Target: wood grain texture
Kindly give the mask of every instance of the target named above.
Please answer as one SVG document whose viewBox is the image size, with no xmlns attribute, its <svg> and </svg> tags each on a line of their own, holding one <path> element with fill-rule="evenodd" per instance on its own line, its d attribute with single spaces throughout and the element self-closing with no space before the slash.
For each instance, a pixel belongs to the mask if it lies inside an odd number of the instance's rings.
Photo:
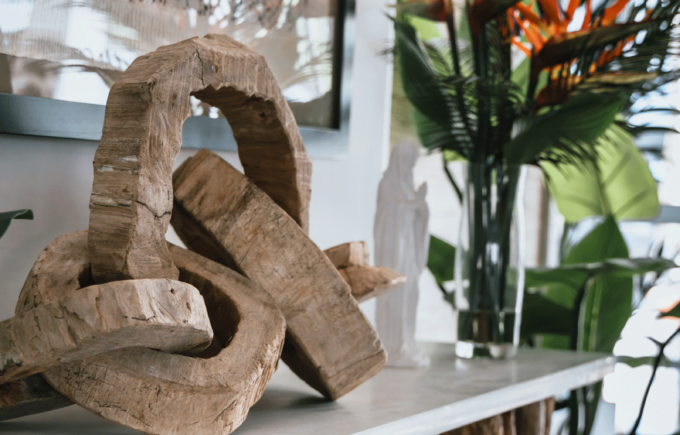
<svg viewBox="0 0 680 435">
<path fill-rule="evenodd" d="M 479 421 L 451 431 L 446 432 L 440 435 L 505 435 L 505 429 L 503 415 L 496 415 L 496 416 Z"/>
<path fill-rule="evenodd" d="M 45 412 L 61 408 L 72 405 L 74 403 L 47 384 L 40 375 L 32 375 L 19 380 L 0 385 L 0 421 L 8 420 Z"/>
<path fill-rule="evenodd" d="M 213 340 L 213 333 L 203 299 L 198 291 L 191 285 L 171 280 L 159 279 L 155 280 L 130 280 L 90 286 L 6 320 L 0 323 L 0 384 L 13 381 L 42 371 L 58 363 L 77 360 L 116 349 L 135 347 L 144 347 L 168 352 L 203 351 Z"/>
<path fill-rule="evenodd" d="M 347 242 L 324 250 L 324 252 L 334 266 L 338 269 L 354 265 L 365 266 L 369 265 L 369 251 L 367 243 L 363 241 L 356 242 Z"/>
<path fill-rule="evenodd" d="M 523 435 L 550 435 L 552 414 L 554 410 L 554 399 L 550 398 L 521 407 L 516 410 L 517 429 L 517 433 Z"/>
<path fill-rule="evenodd" d="M 286 319 L 287 328 L 283 359 L 298 376 L 329 399 L 337 399 L 380 371 L 384 365 L 386 356 L 377 335 L 351 295 L 349 288 L 328 258 L 308 237 L 294 220 L 246 177 L 212 152 L 202 150 L 178 167 L 173 176 L 175 206 L 172 216 L 172 225 L 187 247 L 203 255 L 241 272 L 271 294 Z"/>
<path fill-rule="evenodd" d="M 360 303 L 383 294 L 396 287 L 406 282 L 406 277 L 395 272 L 388 268 L 383 267 L 361 266 L 355 265 L 339 269 L 340 274 L 350 286 L 352 295 L 356 300 Z"/>
<path fill-rule="evenodd" d="M 311 164 L 292 114 L 264 58 L 241 44 L 223 35 L 208 35 L 166 46 L 136 59 L 111 89 L 108 98 L 102 137 L 94 159 L 94 180 L 90 203 L 89 244 L 93 278 L 98 283 L 128 279 L 159 278 L 176 279 L 178 274 L 165 245 L 165 236 L 172 209 L 172 167 L 181 145 L 182 124 L 190 113 L 190 95 L 220 109 L 231 124 L 245 173 L 306 230 L 308 225 L 308 209 L 310 194 Z"/>
<path fill-rule="evenodd" d="M 285 334 L 285 321 L 269 295 L 250 280 L 223 266 L 181 248 L 170 247 L 171 259 L 179 269 L 181 281 L 195 286 L 203 296 L 214 333 L 213 345 L 198 357 L 169 354 L 144 348 L 118 350 L 74 362 L 60 364 L 44 372 L 45 379 L 60 392 L 75 403 L 109 420 L 148 434 L 201 434 L 230 433 L 244 421 L 251 406 L 259 399 L 277 364 Z M 66 246 L 72 251 L 69 257 L 81 259 L 82 264 L 72 264 L 68 270 L 75 271 L 88 268 L 87 232 L 76 232 L 58 239 L 61 246 L 48 246 L 49 252 L 64 252 Z M 24 299 L 49 303 L 56 292 L 40 285 L 49 281 L 44 276 L 29 277 L 23 291 Z M 52 263 L 61 264 L 58 256 L 42 256 L 43 264 L 36 264 L 36 270 L 52 270 Z M 61 277 L 67 281 L 75 277 Z"/>
</svg>

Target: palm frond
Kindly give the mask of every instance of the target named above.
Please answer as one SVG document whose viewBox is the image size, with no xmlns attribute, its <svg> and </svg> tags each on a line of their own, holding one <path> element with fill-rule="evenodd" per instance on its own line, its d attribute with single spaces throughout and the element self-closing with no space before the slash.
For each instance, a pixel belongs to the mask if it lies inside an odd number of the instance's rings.
<svg viewBox="0 0 680 435">
<path fill-rule="evenodd" d="M 567 102 L 556 109 L 535 117 L 530 126 L 505 145 L 504 150 L 505 158 L 508 163 L 522 164 L 545 160 L 556 164 L 561 163 L 575 164 L 579 162 L 591 160 L 596 155 L 594 144 L 613 122 L 619 113 L 625 97 L 623 94 L 596 94 L 584 92 L 576 95 Z"/>
</svg>

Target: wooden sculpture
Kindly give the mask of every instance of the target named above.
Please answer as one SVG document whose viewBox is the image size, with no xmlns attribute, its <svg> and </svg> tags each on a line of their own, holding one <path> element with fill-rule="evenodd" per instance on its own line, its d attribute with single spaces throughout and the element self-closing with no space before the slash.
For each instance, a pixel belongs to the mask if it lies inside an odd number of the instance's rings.
<svg viewBox="0 0 680 435">
<path fill-rule="evenodd" d="M 177 279 L 177 271 L 171 260 L 164 240 L 172 209 L 172 167 L 181 145 L 182 124 L 189 115 L 191 95 L 220 109 L 229 121 L 238 145 L 240 159 L 246 175 L 299 223 L 303 229 L 307 229 L 310 192 L 311 165 L 292 114 L 264 58 L 241 44 L 225 36 L 208 35 L 164 47 L 136 59 L 112 88 L 108 98 L 102 138 L 94 158 L 94 180 L 90 203 L 89 243 L 93 278 L 98 283 L 127 279 L 158 278 Z"/>
<path fill-rule="evenodd" d="M 328 249 L 323 252 L 338 270 L 340 274 L 350 287 L 352 295 L 358 303 L 378 296 L 406 282 L 407 278 L 387 268 L 370 266 L 368 261 L 369 255 L 368 245 L 364 242 L 349 242 Z"/>
<path fill-rule="evenodd" d="M 48 384 L 40 375 L 36 374 L 14 381 L 0 385 L 0 422 L 21 417 L 40 413 L 62 408 L 73 404 L 73 402 L 61 394 Z"/>
<path fill-rule="evenodd" d="M 110 91 L 102 139 L 95 155 L 89 229 L 58 238 L 40 254 L 21 292 L 13 320 L 0 324 L 0 381 L 47 368 L 41 376 L 65 397 L 58 396 L 35 376 L 0 385 L 0 420 L 65 406 L 71 401 L 107 419 L 148 434 L 229 434 L 243 422 L 251 406 L 260 398 L 281 357 L 299 376 L 330 399 L 338 398 L 378 372 L 385 363 L 385 353 L 376 334 L 360 310 L 346 282 L 328 258 L 307 236 L 311 165 L 292 114 L 263 57 L 225 36 L 210 35 L 163 47 L 134 61 Z M 212 153 L 201 151 L 172 174 L 173 162 L 180 148 L 182 123 L 189 115 L 191 95 L 220 109 L 231 124 L 245 176 Z M 378 294 L 403 279 L 397 273 L 368 266 L 364 244 L 358 257 L 350 252 L 339 267 L 359 299 Z M 165 243 L 165 234 L 172 215 L 172 223 L 188 246 L 205 257 Z M 43 352 L 34 351 L 27 319 L 38 319 L 51 329 L 36 342 Z M 205 348 L 211 326 L 213 334 L 209 347 Z M 329 256 L 339 259 L 343 254 L 337 250 Z M 165 353 L 182 349 L 185 355 Z M 13 333 L 17 340 L 2 340 Z"/>
<path fill-rule="evenodd" d="M 183 163 L 173 175 L 175 206 L 172 216 L 172 225 L 187 247 L 205 256 L 235 269 L 247 276 L 271 295 L 286 319 L 287 327 L 286 342 L 282 358 L 297 375 L 327 398 L 337 399 L 380 371 L 385 362 L 386 355 L 376 334 L 352 297 L 348 286 L 328 258 L 308 237 L 298 224 L 265 193 L 246 177 L 212 152 L 201 149 L 196 155 Z"/>
<path fill-rule="evenodd" d="M 249 409 L 259 398 L 276 367 L 285 336 L 285 321 L 269 295 L 246 278 L 227 268 L 181 248 L 170 247 L 171 258 L 179 270 L 181 281 L 195 286 L 204 298 L 217 345 L 209 348 L 217 351 L 195 357 L 169 354 L 144 348 L 123 349 L 52 367 L 43 373 L 44 378 L 61 393 L 77 404 L 107 419 L 148 434 L 201 434 L 230 433 L 243 422 Z M 68 258 L 78 260 L 81 264 L 72 264 L 70 271 L 87 269 L 87 232 L 82 231 L 58 238 L 48 249 L 62 255 L 42 256 L 34 267 L 34 271 L 46 271 L 54 276 L 39 276 L 28 280 L 22 292 L 23 300 L 36 300 L 48 305 L 57 294 L 52 288 L 42 286 L 47 282 L 74 281 L 75 277 L 57 273 L 55 266 L 68 263 Z M 18 307 L 19 315 L 24 307 L 21 303 Z"/>
<path fill-rule="evenodd" d="M 43 371 L 56 364 L 81 359 L 112 350 L 139 346 L 171 352 L 190 351 L 201 351 L 209 345 L 214 337 L 203 300 L 197 290 L 191 285 L 176 281 L 160 279 L 123 281 L 91 286 L 38 307 L 0 323 L 0 385 Z"/>
</svg>

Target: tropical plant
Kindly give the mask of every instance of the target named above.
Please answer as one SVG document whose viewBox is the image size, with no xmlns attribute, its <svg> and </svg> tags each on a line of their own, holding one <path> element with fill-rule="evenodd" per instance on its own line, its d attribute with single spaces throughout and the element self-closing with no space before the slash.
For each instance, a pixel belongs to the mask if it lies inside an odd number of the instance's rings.
<svg viewBox="0 0 680 435">
<path fill-rule="evenodd" d="M 633 310 L 633 276 L 653 272 L 657 274 L 676 266 L 672 261 L 660 258 L 643 258 L 629 259 L 628 249 L 614 217 L 610 215 L 582 238 L 566 250 L 559 268 L 527 270 L 521 336 L 526 343 L 552 349 L 605 352 L 610 354 Z M 570 411 L 568 422 L 570 434 L 590 434 L 593 425 L 602 387 L 602 382 L 571 392 L 567 405 Z M 579 428 L 579 421 L 584 421 L 584 427 Z"/>
<path fill-rule="evenodd" d="M 616 122 L 618 113 L 631 107 L 631 96 L 636 98 L 675 78 L 677 73 L 668 57 L 674 54 L 673 20 L 680 1 L 660 1 L 649 7 L 647 1 L 638 6 L 626 0 L 619 0 L 610 6 L 606 1 L 593 11 L 590 0 L 571 0 L 565 10 L 557 0 L 539 0 L 535 5 L 514 0 L 476 0 L 465 5 L 464 17 L 457 29 L 453 4 L 447 1 L 411 0 L 397 5 L 398 16 L 395 20 L 397 60 L 405 93 L 415 109 L 413 116 L 420 141 L 429 149 L 449 150 L 471 162 L 492 164 L 577 164 L 595 160 L 597 146 L 607 139 L 601 136 Z M 419 37 L 410 15 L 445 22 L 448 30 L 448 44 L 443 45 L 435 40 L 425 41 Z M 513 61 L 513 45 L 527 56 L 522 62 Z M 585 16 L 578 30 L 571 30 L 579 11 Z M 618 121 L 625 130 L 634 131 L 626 122 Z"/>
<path fill-rule="evenodd" d="M 641 98 L 677 78 L 678 30 L 677 14 L 680 0 L 659 0 L 653 3 L 636 0 L 566 0 L 468 0 L 460 10 L 447 0 L 412 0 L 397 4 L 395 59 L 405 95 L 412 107 L 411 119 L 421 143 L 430 150 L 441 150 L 447 175 L 460 200 L 462 193 L 445 165 L 448 161 L 462 159 L 491 168 L 516 164 L 535 164 L 543 170 L 552 195 L 569 224 L 590 216 L 604 216 L 602 223 L 563 256 L 562 267 L 552 270 L 538 270 L 527 273 L 529 291 L 524 300 L 523 333 L 529 343 L 540 334 L 541 346 L 571 349 L 611 351 L 631 311 L 632 275 L 673 267 L 665 260 L 628 259 L 628 251 L 615 219 L 652 217 L 659 210 L 655 183 L 631 138 L 653 127 L 634 125 L 627 121 Z M 452 276 L 454 248 L 442 242 L 431 244 L 429 267 L 450 302 L 454 302 L 444 285 Z M 578 433 L 578 404 L 590 397 L 598 398 L 597 385 L 571 396 L 571 433 Z M 592 426 L 597 400 L 591 399 L 585 409 L 586 434 Z M 442 38 L 432 22 L 445 23 L 447 38 Z M 670 110 L 666 108 L 645 107 L 643 111 Z"/>
</svg>

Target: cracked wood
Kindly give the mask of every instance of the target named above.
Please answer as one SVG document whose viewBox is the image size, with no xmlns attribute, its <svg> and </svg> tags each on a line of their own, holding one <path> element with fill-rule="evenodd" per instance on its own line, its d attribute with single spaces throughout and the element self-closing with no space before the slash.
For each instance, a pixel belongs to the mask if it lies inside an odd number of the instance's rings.
<svg viewBox="0 0 680 435">
<path fill-rule="evenodd" d="M 82 359 L 97 354 L 117 349 L 133 347 L 145 347 L 169 352 L 200 351 L 206 348 L 214 338 L 203 299 L 193 286 L 177 281 L 159 279 L 155 280 L 130 280 L 90 286 L 11 318 L 0 323 L 0 384 L 13 381 L 42 371 L 58 363 Z"/>
<path fill-rule="evenodd" d="M 338 270 L 340 274 L 349 285 L 351 289 L 352 296 L 360 303 L 385 293 L 406 282 L 406 277 L 384 267 L 372 267 L 369 263 L 369 250 L 366 242 L 349 242 L 326 249 L 324 253 Z"/>
<path fill-rule="evenodd" d="M 230 433 L 244 421 L 250 408 L 261 396 L 266 384 L 275 370 L 281 351 L 285 334 L 285 321 L 269 295 L 250 280 L 223 266 L 182 248 L 170 246 L 171 260 L 178 266 L 181 280 L 196 287 L 204 298 L 214 334 L 212 345 L 196 357 L 169 354 L 144 348 L 119 350 L 56 366 L 42 373 L 45 379 L 68 399 L 102 417 L 144 433 L 170 435 Z M 18 312 L 53 301 L 62 291 L 77 292 L 79 284 L 79 271 L 88 270 L 87 232 L 76 232 L 60 238 L 46 248 L 53 254 L 40 257 L 34 268 L 38 276 L 30 275 L 22 292 L 22 299 L 17 307 Z M 49 276 L 40 272 L 54 270 L 56 265 L 65 265 L 62 273 Z M 56 284 L 58 292 L 48 284 Z"/>
<path fill-rule="evenodd" d="M 309 238 L 296 222 L 267 195 L 245 176 L 215 154 L 202 149 L 178 168 L 173 176 L 175 203 L 171 223 L 187 247 L 205 256 L 242 272 L 271 295 L 285 317 L 287 325 L 286 340 L 282 358 L 297 375 L 328 398 L 337 399 L 380 371 L 384 364 L 386 356 L 378 337 L 352 297 L 348 286 L 327 257 Z"/>
<path fill-rule="evenodd" d="M 127 279 L 160 278 L 176 279 L 178 274 L 165 245 L 165 236 L 172 208 L 172 167 L 181 145 L 182 124 L 190 113 L 190 95 L 220 109 L 231 124 L 245 174 L 307 230 L 310 192 L 311 164 L 292 114 L 264 58 L 241 44 L 225 36 L 208 35 L 164 47 L 136 59 L 111 89 L 107 103 L 103 133 L 94 161 L 94 180 L 90 201 L 89 246 L 94 281 L 98 283 Z"/>
</svg>

